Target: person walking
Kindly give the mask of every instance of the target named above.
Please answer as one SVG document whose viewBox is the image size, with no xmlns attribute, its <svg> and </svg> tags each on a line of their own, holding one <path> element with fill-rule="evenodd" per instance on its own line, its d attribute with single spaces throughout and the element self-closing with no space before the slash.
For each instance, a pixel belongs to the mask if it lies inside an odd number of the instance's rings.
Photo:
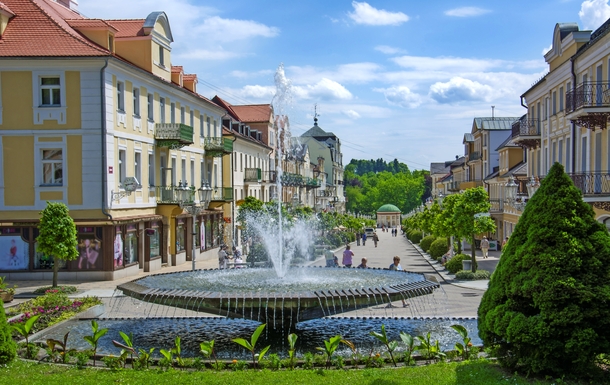
<svg viewBox="0 0 610 385">
<path fill-rule="evenodd" d="M 366 232 L 365 231 L 362 235 L 362 244 L 364 247 L 367 239 L 367 237 Z"/>
<path fill-rule="evenodd" d="M 389 270 L 394 271 L 403 271 L 403 269 L 401 265 L 400 264 L 400 257 L 396 256 L 394 256 L 393 259 L 393 263 L 389 266 Z M 402 299 L 403 308 L 408 306 L 410 305 L 406 303 L 404 299 Z"/>
<path fill-rule="evenodd" d="M 365 269 L 368 268 L 367 263 L 368 262 L 367 258 L 363 257 L 361 260 L 361 264 L 357 266 L 357 268 L 361 269 Z"/>
<path fill-rule="evenodd" d="M 373 234 L 373 239 L 375 246 L 376 248 L 377 246 L 377 242 L 378 244 L 379 239 L 375 231 Z"/>
<path fill-rule="evenodd" d="M 345 250 L 343 253 L 342 264 L 346 267 L 351 268 L 353 263 L 353 258 L 354 254 L 351 250 L 349 245 L 347 245 Z"/>
<path fill-rule="evenodd" d="M 356 238 L 357 246 L 360 246 L 360 240 L 361 236 L 360 232 L 356 232 Z"/>
<path fill-rule="evenodd" d="M 326 263 L 326 267 L 335 267 L 335 257 L 334 253 L 330 250 L 330 246 L 326 246 L 326 250 L 325 248 L 324 253 Z"/>
<path fill-rule="evenodd" d="M 488 253 L 490 245 L 489 242 L 485 236 L 484 236 L 480 243 L 480 247 L 482 251 L 483 254 L 483 258 L 486 259 L 488 258 Z"/>
<path fill-rule="evenodd" d="M 227 265 L 229 258 L 229 257 L 226 252 L 227 245 L 222 245 L 218 251 L 218 255 L 219 269 L 227 269 Z"/>
</svg>

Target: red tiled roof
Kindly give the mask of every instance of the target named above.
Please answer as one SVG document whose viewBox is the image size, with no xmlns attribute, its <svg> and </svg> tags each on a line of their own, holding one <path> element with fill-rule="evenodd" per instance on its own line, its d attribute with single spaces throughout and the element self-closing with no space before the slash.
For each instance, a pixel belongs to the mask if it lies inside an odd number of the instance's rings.
<svg viewBox="0 0 610 385">
<path fill-rule="evenodd" d="M 235 112 L 238 116 L 240 121 L 245 123 L 252 122 L 267 122 L 270 120 L 271 112 L 271 104 L 261 104 L 259 105 L 232 105 L 231 107 Z"/>
<path fill-rule="evenodd" d="M 171 72 L 174 73 L 180 73 L 184 72 L 182 66 L 171 66 Z"/>
<path fill-rule="evenodd" d="M 184 74 L 183 76 L 183 80 L 186 81 L 192 81 L 197 80 L 197 75 L 195 74 Z"/>
<path fill-rule="evenodd" d="M 144 32 L 143 27 L 145 20 L 143 19 L 132 19 L 128 20 L 106 20 L 109 24 L 116 28 L 118 31 L 115 35 L 115 39 L 131 37 L 145 36 Z"/>
<path fill-rule="evenodd" d="M 118 32 L 116 28 L 109 24 L 105 21 L 100 19 L 67 19 L 66 21 L 71 27 L 76 29 L 80 28 L 101 29 L 109 29 L 116 33 Z"/>
<path fill-rule="evenodd" d="M 0 2 L 0 9 L 5 11 L 13 15 L 13 16 L 15 15 L 14 12 L 11 11 L 4 3 Z"/>
<path fill-rule="evenodd" d="M 44 56 L 48 57 L 67 56 L 108 56 L 110 52 L 85 38 L 76 31 L 63 18 L 78 19 L 83 17 L 78 14 L 49 0 L 4 0 L 4 4 L 12 10 L 15 15 L 9 22 L 0 42 L 0 57 L 21 57 Z"/>
</svg>

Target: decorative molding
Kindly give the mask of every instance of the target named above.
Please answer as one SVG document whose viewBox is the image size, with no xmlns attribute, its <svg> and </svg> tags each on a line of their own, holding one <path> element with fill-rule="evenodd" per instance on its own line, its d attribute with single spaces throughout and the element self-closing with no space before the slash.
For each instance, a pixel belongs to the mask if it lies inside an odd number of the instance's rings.
<svg viewBox="0 0 610 385">
<path fill-rule="evenodd" d="M 592 206 L 595 208 L 606 211 L 610 212 L 610 202 L 608 201 L 605 201 L 601 202 L 592 202 Z"/>
</svg>

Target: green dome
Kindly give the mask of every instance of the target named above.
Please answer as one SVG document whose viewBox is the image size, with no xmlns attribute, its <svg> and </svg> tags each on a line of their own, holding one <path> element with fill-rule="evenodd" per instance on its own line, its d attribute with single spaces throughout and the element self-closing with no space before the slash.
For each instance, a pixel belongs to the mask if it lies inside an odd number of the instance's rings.
<svg viewBox="0 0 610 385">
<path fill-rule="evenodd" d="M 400 213 L 401 211 L 399 208 L 394 205 L 390 204 L 385 204 L 378 209 L 377 212 L 396 212 Z"/>
</svg>

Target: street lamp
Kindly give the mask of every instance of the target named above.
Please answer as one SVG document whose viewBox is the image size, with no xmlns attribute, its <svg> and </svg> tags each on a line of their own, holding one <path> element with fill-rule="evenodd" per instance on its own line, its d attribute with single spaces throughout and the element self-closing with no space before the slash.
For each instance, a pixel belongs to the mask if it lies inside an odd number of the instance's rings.
<svg viewBox="0 0 610 385">
<path fill-rule="evenodd" d="M 511 205 L 518 210 L 523 211 L 526 205 L 528 199 L 532 197 L 536 192 L 540 186 L 538 179 L 532 176 L 526 185 L 528 191 L 524 194 L 518 194 L 518 186 L 513 175 L 506 184 L 505 187 L 505 191 L 506 199 L 507 203 Z"/>
<path fill-rule="evenodd" d="M 200 206 L 196 205 L 194 194 L 195 190 L 194 186 L 188 188 L 185 181 L 184 186 L 181 181 L 176 189 L 176 194 L 179 205 L 181 208 L 191 215 L 192 219 L 193 236 L 192 247 L 192 270 L 195 271 L 196 256 L 195 249 L 197 232 L 195 230 L 196 216 L 203 211 L 207 209 L 211 200 L 212 189 L 208 182 L 202 182 L 202 185 L 197 191 Z"/>
<path fill-rule="evenodd" d="M 442 192 L 439 192 L 438 197 L 437 195 L 437 199 L 440 207 L 441 206 L 442 208 L 442 203 L 445 196 Z"/>
</svg>

